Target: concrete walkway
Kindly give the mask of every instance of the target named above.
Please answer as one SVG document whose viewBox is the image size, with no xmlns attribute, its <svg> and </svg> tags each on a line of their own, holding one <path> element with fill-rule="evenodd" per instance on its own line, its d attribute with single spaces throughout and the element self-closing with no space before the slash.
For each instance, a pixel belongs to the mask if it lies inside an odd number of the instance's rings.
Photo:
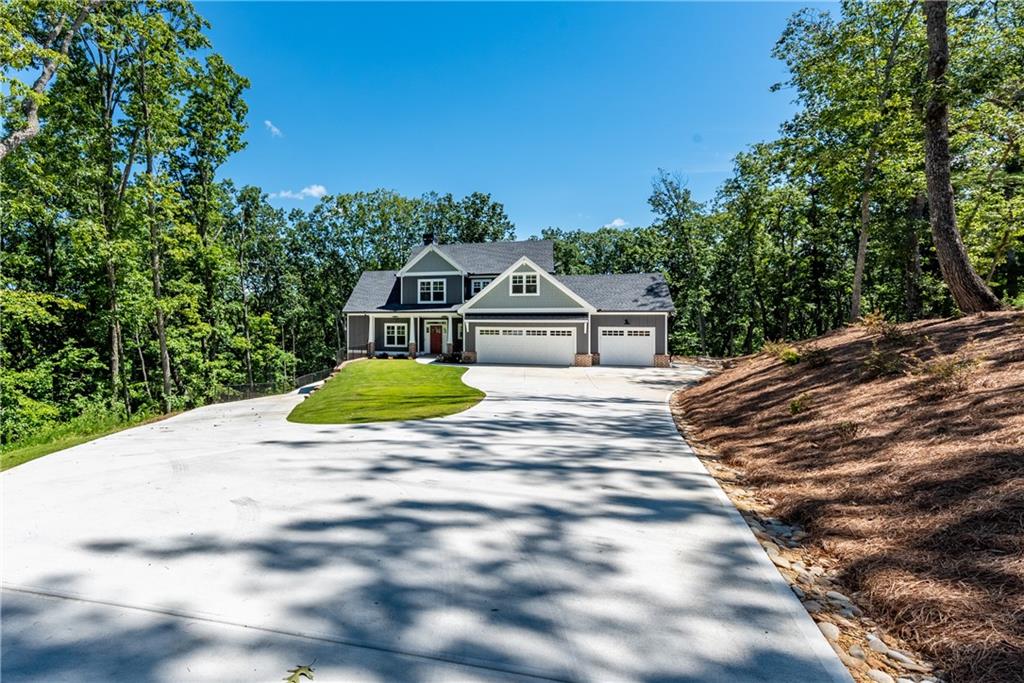
<svg viewBox="0 0 1024 683">
<path fill-rule="evenodd" d="M 620 681 L 848 681 L 849 677 L 727 500 L 675 431 L 665 402 L 670 390 L 699 375 L 697 369 L 536 368 L 479 366 L 467 372 L 466 381 L 487 391 L 488 399 L 462 414 L 438 420 L 353 426 L 298 425 L 283 419 L 302 396 L 292 395 L 207 407 L 45 457 L 0 475 L 3 522 L 2 680 L 12 681 L 280 681 L 293 666 L 312 663 L 318 681 L 463 681 L 490 680 Z"/>
</svg>

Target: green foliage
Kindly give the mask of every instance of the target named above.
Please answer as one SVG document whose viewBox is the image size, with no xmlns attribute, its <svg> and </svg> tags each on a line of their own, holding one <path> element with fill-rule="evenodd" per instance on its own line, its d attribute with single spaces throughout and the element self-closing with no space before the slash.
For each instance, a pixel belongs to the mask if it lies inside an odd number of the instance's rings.
<svg viewBox="0 0 1024 683">
<path fill-rule="evenodd" d="M 796 415 L 804 412 L 810 408 L 812 401 L 811 394 L 803 393 L 791 400 L 789 404 L 789 410 L 791 415 Z"/>
<path fill-rule="evenodd" d="M 939 354 L 927 361 L 915 360 L 912 364 L 911 372 L 920 378 L 917 387 L 920 394 L 927 397 L 942 398 L 966 392 L 970 387 L 972 381 L 982 361 L 973 355 L 971 342 L 968 342 L 955 352 L 950 354 Z"/>
<path fill-rule="evenodd" d="M 909 366 L 909 360 L 906 355 L 899 351 L 891 348 L 879 348 L 877 342 L 873 342 L 871 350 L 864 362 L 861 376 L 865 379 L 873 379 L 881 377 L 890 377 L 902 375 L 906 372 Z"/>
</svg>

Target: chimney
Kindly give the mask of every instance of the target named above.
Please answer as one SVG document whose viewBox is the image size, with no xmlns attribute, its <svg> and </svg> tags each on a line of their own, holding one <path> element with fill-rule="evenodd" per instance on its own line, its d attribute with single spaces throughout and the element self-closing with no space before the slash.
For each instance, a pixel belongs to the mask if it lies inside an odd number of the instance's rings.
<svg viewBox="0 0 1024 683">
<path fill-rule="evenodd" d="M 429 232 L 422 235 L 424 245 L 430 245 L 434 243 L 434 233 Z"/>
</svg>

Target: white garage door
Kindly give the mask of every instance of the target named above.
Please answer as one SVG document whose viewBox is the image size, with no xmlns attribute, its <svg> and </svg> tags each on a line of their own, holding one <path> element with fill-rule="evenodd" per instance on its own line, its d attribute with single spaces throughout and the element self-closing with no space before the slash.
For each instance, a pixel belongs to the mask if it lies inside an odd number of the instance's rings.
<svg viewBox="0 0 1024 683">
<path fill-rule="evenodd" d="M 602 327 L 599 332 L 599 340 L 598 351 L 600 355 L 600 365 L 652 366 L 654 361 L 655 349 L 655 328 L 625 327 L 614 328 Z"/>
<path fill-rule="evenodd" d="M 495 363 L 545 365 L 573 365 L 576 347 L 575 331 L 571 328 L 564 329 L 552 328 L 507 328 L 481 327 L 476 330 L 477 361 L 481 363 Z"/>
</svg>

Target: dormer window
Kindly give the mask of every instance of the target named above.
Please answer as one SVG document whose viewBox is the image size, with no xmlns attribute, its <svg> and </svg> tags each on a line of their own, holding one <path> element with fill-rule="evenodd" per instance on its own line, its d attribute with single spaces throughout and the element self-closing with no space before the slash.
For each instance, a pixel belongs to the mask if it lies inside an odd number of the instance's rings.
<svg viewBox="0 0 1024 683">
<path fill-rule="evenodd" d="M 539 295 L 539 290 L 538 275 L 535 273 L 522 273 L 520 274 L 512 274 L 510 278 L 510 295 L 514 296 Z"/>
<path fill-rule="evenodd" d="M 443 279 L 420 279 L 418 286 L 418 303 L 443 303 L 446 299 L 446 281 Z"/>
</svg>

